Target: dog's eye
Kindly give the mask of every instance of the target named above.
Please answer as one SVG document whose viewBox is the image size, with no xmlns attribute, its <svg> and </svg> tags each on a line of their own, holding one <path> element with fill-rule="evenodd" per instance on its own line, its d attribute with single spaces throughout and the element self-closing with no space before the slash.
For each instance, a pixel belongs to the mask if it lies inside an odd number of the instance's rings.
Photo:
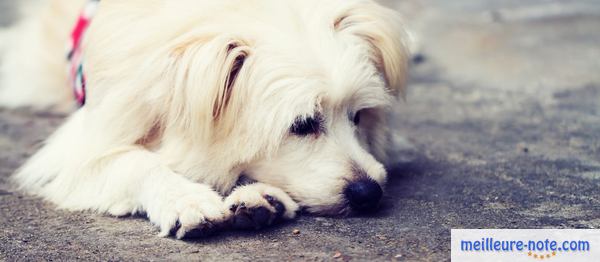
<svg viewBox="0 0 600 262">
<path fill-rule="evenodd" d="M 315 115 L 317 116 L 305 118 L 301 117 L 298 117 L 292 126 L 290 132 L 296 135 L 301 136 L 305 136 L 310 135 L 317 134 L 322 131 L 322 117 L 319 115 Z"/>
<path fill-rule="evenodd" d="M 353 121 L 355 125 L 359 125 L 361 117 L 361 111 L 357 111 L 359 112 L 356 112 L 353 118 Z"/>
</svg>

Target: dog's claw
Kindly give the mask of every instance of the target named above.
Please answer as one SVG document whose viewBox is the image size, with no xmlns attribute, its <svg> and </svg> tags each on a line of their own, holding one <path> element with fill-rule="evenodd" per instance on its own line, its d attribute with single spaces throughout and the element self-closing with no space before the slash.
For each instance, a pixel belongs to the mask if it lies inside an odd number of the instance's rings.
<svg viewBox="0 0 600 262">
<path fill-rule="evenodd" d="M 259 229 L 271 225 L 274 219 L 274 214 L 268 209 L 264 207 L 257 207 L 253 208 L 239 209 L 234 213 L 232 226 L 237 229 Z"/>
<path fill-rule="evenodd" d="M 286 211 L 285 207 L 282 202 L 278 201 L 277 201 L 272 205 L 275 207 L 276 211 L 276 219 L 278 219 L 282 218 L 285 211 Z"/>
<path fill-rule="evenodd" d="M 299 207 L 287 193 L 280 189 L 263 183 L 255 183 L 253 184 L 240 187 L 233 191 L 225 200 L 226 205 L 231 208 L 231 212 L 228 221 L 229 226 L 236 229 L 260 229 L 288 219 L 293 219 Z"/>
<path fill-rule="evenodd" d="M 236 212 L 232 219 L 233 219 L 232 225 L 234 228 L 241 229 L 248 229 L 254 227 L 254 223 L 248 214 L 244 212 L 243 214 L 240 212 Z"/>
<path fill-rule="evenodd" d="M 180 228 L 175 235 L 177 239 L 190 239 L 201 238 L 209 236 L 215 233 L 217 228 L 216 227 L 213 223 L 209 222 L 206 222 L 201 224 L 196 227 L 190 229 Z"/>
<path fill-rule="evenodd" d="M 181 227 L 181 224 L 179 220 L 177 220 L 175 224 L 171 230 L 170 229 L 169 235 L 176 236 L 177 233 Z"/>
<path fill-rule="evenodd" d="M 270 195 L 265 195 L 264 198 L 271 204 L 276 201 L 276 199 Z"/>
<path fill-rule="evenodd" d="M 273 197 L 269 195 L 265 195 L 265 199 L 269 202 L 269 204 L 275 208 L 276 212 L 276 219 L 280 219 L 283 215 L 285 211 L 285 207 L 282 202 Z"/>
<path fill-rule="evenodd" d="M 177 220 L 175 226 L 171 229 L 170 234 L 178 239 L 188 239 L 203 238 L 212 235 L 218 231 L 220 224 L 209 221 L 205 221 L 193 227 L 186 227 L 181 224 L 179 220 Z"/>
<path fill-rule="evenodd" d="M 271 196 L 266 195 L 265 198 L 268 202 L 275 210 L 273 213 L 269 208 L 263 206 L 253 207 L 247 207 L 245 203 L 241 203 L 237 208 L 233 209 L 232 226 L 237 229 L 260 229 L 264 227 L 268 226 L 279 220 L 282 216 L 285 211 L 285 207 L 282 203 Z"/>
</svg>

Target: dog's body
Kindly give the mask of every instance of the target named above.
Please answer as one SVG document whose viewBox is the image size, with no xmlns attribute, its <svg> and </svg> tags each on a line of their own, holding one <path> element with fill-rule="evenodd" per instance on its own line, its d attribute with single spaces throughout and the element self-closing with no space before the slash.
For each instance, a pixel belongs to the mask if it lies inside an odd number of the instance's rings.
<svg viewBox="0 0 600 262">
<path fill-rule="evenodd" d="M 375 206 L 381 196 L 381 187 L 387 178 L 384 166 L 389 137 L 386 121 L 387 111 L 401 91 L 405 75 L 407 59 L 401 26 L 396 14 L 368 0 L 143 0 L 102 0 L 83 45 L 87 80 L 87 100 L 27 163 L 14 176 L 22 188 L 41 196 L 63 208 L 74 210 L 92 209 L 118 216 L 144 211 L 166 236 L 176 227 L 175 235 L 180 238 L 204 232 L 226 220 L 239 227 L 261 227 L 280 217 L 293 218 L 300 205 L 313 214 L 341 215 Z M 84 0 L 49 0 L 17 26 L 18 36 L 12 38 L 3 66 L 0 102 L 5 106 L 32 106 L 40 108 L 73 108 L 74 102 L 66 83 L 64 46 Z M 241 174 L 259 182 L 236 187 Z"/>
</svg>

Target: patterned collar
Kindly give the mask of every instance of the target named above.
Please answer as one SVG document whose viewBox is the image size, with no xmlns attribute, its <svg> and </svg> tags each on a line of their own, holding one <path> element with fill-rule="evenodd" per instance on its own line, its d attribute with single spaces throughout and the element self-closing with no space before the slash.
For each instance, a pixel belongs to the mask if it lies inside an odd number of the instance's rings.
<svg viewBox="0 0 600 262">
<path fill-rule="evenodd" d="M 75 98 L 80 106 L 84 106 L 86 99 L 86 79 L 83 67 L 83 56 L 82 45 L 83 39 L 92 19 L 96 12 L 100 0 L 89 0 L 80 14 L 76 24 L 72 31 L 68 49 L 69 51 L 67 56 L 68 62 L 68 66 L 69 82 L 72 86 Z"/>
</svg>

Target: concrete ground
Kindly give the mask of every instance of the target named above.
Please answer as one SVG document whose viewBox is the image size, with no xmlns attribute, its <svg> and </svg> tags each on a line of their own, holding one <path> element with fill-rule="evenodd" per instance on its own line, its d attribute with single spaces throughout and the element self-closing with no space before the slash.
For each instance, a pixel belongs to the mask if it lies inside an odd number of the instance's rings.
<svg viewBox="0 0 600 262">
<path fill-rule="evenodd" d="M 415 260 L 432 261 L 449 260 L 450 228 L 600 228 L 600 72 L 600 5 L 599 1 L 495 0 L 404 0 L 384 2 L 404 13 L 408 24 L 419 41 L 406 102 L 396 109 L 394 125 L 397 130 L 399 164 L 393 170 L 381 210 L 373 216 L 341 219 L 302 217 L 296 221 L 258 232 L 229 232 L 204 240 L 185 242 L 156 237 L 157 230 L 142 218 L 115 218 L 86 212 L 74 213 L 59 211 L 39 199 L 13 192 L 6 182 L 8 175 L 35 150 L 37 144 L 62 122 L 63 117 L 21 110 L 0 110 L 0 260 L 356 260 Z M 0 24 L 8 24 L 11 0 L 0 0 Z M 291 234 L 294 229 L 300 230 L 300 234 Z"/>
</svg>

